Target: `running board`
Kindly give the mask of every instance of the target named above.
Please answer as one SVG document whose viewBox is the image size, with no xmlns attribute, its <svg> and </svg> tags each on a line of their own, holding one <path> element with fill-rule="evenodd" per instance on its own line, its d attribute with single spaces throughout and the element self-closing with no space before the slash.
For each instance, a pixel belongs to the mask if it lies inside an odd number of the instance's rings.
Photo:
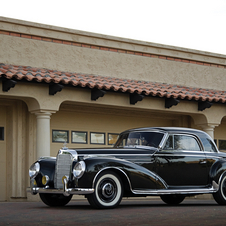
<svg viewBox="0 0 226 226">
<path fill-rule="evenodd" d="M 149 190 L 150 189 L 144 190 L 132 190 L 133 194 L 140 195 L 161 195 L 178 194 L 190 195 L 195 194 L 205 194 L 217 192 L 219 188 L 219 186 L 214 180 L 212 183 L 212 187 L 208 188 L 189 189 L 169 189 Z"/>
</svg>

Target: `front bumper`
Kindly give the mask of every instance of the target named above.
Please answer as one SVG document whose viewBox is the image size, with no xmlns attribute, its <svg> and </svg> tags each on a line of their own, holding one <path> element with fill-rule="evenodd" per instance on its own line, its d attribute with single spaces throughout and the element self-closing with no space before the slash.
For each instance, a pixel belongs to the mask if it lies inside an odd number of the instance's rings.
<svg viewBox="0 0 226 226">
<path fill-rule="evenodd" d="M 42 187 L 38 187 L 34 185 L 34 180 L 31 179 L 31 185 L 30 190 L 31 194 L 36 195 L 37 193 L 41 193 L 58 194 L 63 194 L 64 196 L 75 195 L 83 195 L 90 194 L 94 192 L 94 189 L 92 188 L 68 188 L 68 178 L 64 178 L 63 181 L 63 189 L 57 189 L 49 188 L 49 186 Z"/>
</svg>

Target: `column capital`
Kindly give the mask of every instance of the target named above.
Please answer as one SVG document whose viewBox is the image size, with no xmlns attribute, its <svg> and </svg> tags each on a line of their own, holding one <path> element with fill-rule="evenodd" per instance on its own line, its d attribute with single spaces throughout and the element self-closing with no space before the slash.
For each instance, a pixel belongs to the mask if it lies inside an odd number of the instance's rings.
<svg viewBox="0 0 226 226">
<path fill-rule="evenodd" d="M 205 132 L 210 135 L 211 138 L 214 139 L 214 130 L 216 126 L 219 126 L 219 124 L 215 123 L 203 123 L 205 124 L 201 124 L 197 125 L 200 126 L 203 130 Z"/>
<path fill-rule="evenodd" d="M 30 112 L 36 115 L 50 115 L 50 116 L 54 113 L 56 113 L 56 111 L 50 110 L 45 110 L 39 109 L 41 110 L 35 110 Z"/>
<path fill-rule="evenodd" d="M 216 123 L 205 123 L 203 124 L 196 124 L 199 126 L 203 128 L 203 129 L 207 128 L 205 129 L 210 129 L 210 128 L 214 129 L 216 127 L 220 125 Z"/>
</svg>

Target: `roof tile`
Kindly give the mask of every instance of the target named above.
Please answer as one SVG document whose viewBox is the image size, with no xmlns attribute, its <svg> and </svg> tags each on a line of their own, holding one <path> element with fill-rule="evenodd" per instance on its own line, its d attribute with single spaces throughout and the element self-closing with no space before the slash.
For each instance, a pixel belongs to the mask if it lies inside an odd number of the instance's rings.
<svg viewBox="0 0 226 226">
<path fill-rule="evenodd" d="M 64 72 L 55 70 L 51 70 L 42 68 L 37 68 L 25 66 L 21 66 L 4 64 L 0 64 L 0 78 L 4 77 L 8 79 L 15 79 L 19 80 L 24 79 L 28 81 L 32 81 L 50 83 L 62 83 L 68 85 L 93 88 L 109 90 L 132 93 L 136 92 L 136 93 L 145 95 L 150 96 L 155 96 L 169 98 L 175 98 L 200 101 L 212 101 L 224 103 L 226 102 L 226 91 L 215 90 L 181 86 L 173 84 L 160 83 L 137 80 L 115 78 L 113 77 L 107 77 L 89 74 L 76 73 Z"/>
</svg>

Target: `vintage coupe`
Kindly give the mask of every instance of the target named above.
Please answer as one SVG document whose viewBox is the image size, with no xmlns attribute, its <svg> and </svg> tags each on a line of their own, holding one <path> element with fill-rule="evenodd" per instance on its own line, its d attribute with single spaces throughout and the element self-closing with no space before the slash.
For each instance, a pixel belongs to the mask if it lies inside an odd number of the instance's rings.
<svg viewBox="0 0 226 226">
<path fill-rule="evenodd" d="M 46 205 L 53 206 L 62 206 L 67 204 L 71 199 L 73 195 L 85 195 L 91 205 L 96 208 L 114 208 L 120 204 L 122 197 L 131 197 L 160 196 L 164 202 L 171 205 L 175 205 L 181 203 L 186 196 L 191 196 L 201 194 L 208 194 L 212 193 L 214 198 L 219 205 L 226 205 L 226 153 L 219 152 L 211 137 L 204 132 L 198 130 L 185 128 L 173 128 L 167 127 L 161 128 L 155 128 L 141 128 L 128 130 L 120 134 L 119 138 L 113 148 L 97 149 L 74 149 L 62 148 L 58 153 L 57 157 L 42 157 L 31 166 L 29 172 L 31 187 L 31 193 L 35 194 L 39 193 L 41 199 Z"/>
</svg>

